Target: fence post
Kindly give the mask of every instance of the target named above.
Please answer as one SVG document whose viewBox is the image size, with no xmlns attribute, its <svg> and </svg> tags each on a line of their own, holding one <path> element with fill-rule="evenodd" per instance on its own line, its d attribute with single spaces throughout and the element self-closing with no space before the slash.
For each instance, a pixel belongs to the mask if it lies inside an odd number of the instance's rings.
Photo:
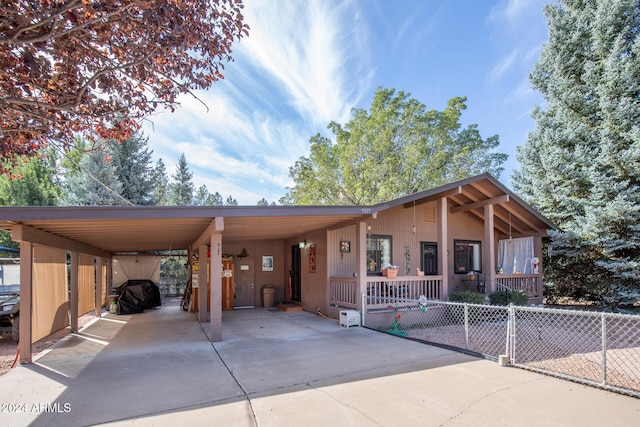
<svg viewBox="0 0 640 427">
<path fill-rule="evenodd" d="M 607 381 L 607 371 L 606 350 L 607 345 L 606 334 L 607 334 L 606 327 L 606 318 L 605 313 L 601 313 L 601 325 L 602 359 L 602 386 L 606 385 Z"/>
<path fill-rule="evenodd" d="M 508 344 L 508 351 L 510 363 L 513 365 L 515 362 L 515 343 L 516 339 L 515 326 L 515 306 L 511 303 L 508 307 L 508 331 L 509 335 Z"/>
<path fill-rule="evenodd" d="M 464 312 L 465 332 L 465 349 L 468 349 L 469 345 L 469 320 L 468 305 L 466 302 L 464 305 Z"/>
</svg>

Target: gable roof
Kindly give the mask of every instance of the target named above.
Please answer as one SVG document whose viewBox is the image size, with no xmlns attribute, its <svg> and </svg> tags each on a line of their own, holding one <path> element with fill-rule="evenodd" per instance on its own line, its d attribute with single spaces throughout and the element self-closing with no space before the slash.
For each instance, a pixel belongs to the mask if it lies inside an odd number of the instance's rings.
<svg viewBox="0 0 640 427">
<path fill-rule="evenodd" d="M 224 218 L 223 241 L 272 240 L 282 240 L 306 234 L 315 230 L 336 228 L 346 224 L 352 224 L 381 211 L 399 206 L 409 207 L 436 200 L 441 197 L 448 197 L 450 210 L 454 212 L 464 212 L 482 222 L 484 215 L 482 205 L 496 201 L 495 224 L 497 230 L 506 234 L 510 223 L 514 233 L 545 234 L 553 225 L 491 176 L 484 174 L 373 206 L 229 206 L 213 207 L 191 206 L 184 207 L 168 206 L 96 206 L 74 207 L 0 207 L 0 229 L 11 230 L 13 226 L 19 227 L 33 238 L 44 239 L 48 236 L 77 244 L 88 253 L 103 256 L 118 252 L 137 252 L 186 249 L 201 237 L 218 216 Z"/>
<path fill-rule="evenodd" d="M 548 230 L 557 228 L 553 223 L 525 202 L 491 175 L 486 173 L 452 183 L 399 198 L 388 203 L 376 205 L 375 209 L 379 211 L 392 207 L 403 206 L 407 208 L 435 201 L 443 197 L 448 197 L 450 213 L 464 212 L 480 221 L 484 222 L 484 205 L 494 204 L 494 223 L 496 230 L 505 235 L 512 235 L 516 237 L 522 235 L 539 235 L 546 236 Z"/>
</svg>

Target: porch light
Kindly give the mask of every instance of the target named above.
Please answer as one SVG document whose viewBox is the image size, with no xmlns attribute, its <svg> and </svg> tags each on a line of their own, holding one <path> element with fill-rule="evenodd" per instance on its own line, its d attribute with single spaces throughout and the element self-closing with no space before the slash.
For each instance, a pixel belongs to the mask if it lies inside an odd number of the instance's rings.
<svg viewBox="0 0 640 427">
<path fill-rule="evenodd" d="M 299 247 L 300 249 L 304 249 L 306 245 L 306 240 L 301 241 L 299 243 Z"/>
</svg>

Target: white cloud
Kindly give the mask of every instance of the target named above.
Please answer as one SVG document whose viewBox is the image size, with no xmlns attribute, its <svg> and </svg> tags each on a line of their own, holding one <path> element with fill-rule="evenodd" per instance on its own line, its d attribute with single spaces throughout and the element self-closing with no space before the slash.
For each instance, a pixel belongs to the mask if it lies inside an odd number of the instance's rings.
<svg viewBox="0 0 640 427">
<path fill-rule="evenodd" d="M 287 92 L 289 101 L 310 124 L 324 126 L 331 120 L 347 121 L 352 106 L 356 104 L 371 82 L 361 61 L 366 52 L 362 44 L 366 42 L 366 29 L 361 27 L 357 12 L 349 2 L 338 3 L 321 0 L 276 2 L 261 0 L 252 0 L 247 2 L 245 9 L 246 20 L 251 28 L 249 37 L 240 44 L 238 50 L 244 58 L 266 71 L 271 78 Z M 349 79 L 354 75 L 361 75 L 364 81 Z"/>
<path fill-rule="evenodd" d="M 514 63 L 517 59 L 519 54 L 519 50 L 517 48 L 513 50 L 505 57 L 495 65 L 493 67 L 490 71 L 488 77 L 490 81 L 499 81 L 503 75 L 509 71 L 512 67 Z"/>
<path fill-rule="evenodd" d="M 250 27 L 250 35 L 232 48 L 235 61 L 225 66 L 225 79 L 218 82 L 208 91 L 197 93 L 199 100 L 187 95 L 180 97 L 181 107 L 174 113 L 163 113 L 154 117 L 154 131 L 150 123 L 144 125 L 156 157 L 162 157 L 170 176 L 175 170 L 175 164 L 181 153 L 185 154 L 197 187 L 204 184 L 212 192 L 232 195 L 242 204 L 255 204 L 261 196 L 274 201 L 284 194 L 286 186 L 291 185 L 288 175 L 289 169 L 299 157 L 308 154 L 309 138 L 318 132 L 325 132 L 329 120 L 344 122 L 349 119 L 351 109 L 371 86 L 372 71 L 367 58 L 367 31 L 358 17 L 358 12 L 350 2 L 335 3 L 322 0 L 277 2 L 258 0 L 245 1 L 245 21 Z"/>
</svg>

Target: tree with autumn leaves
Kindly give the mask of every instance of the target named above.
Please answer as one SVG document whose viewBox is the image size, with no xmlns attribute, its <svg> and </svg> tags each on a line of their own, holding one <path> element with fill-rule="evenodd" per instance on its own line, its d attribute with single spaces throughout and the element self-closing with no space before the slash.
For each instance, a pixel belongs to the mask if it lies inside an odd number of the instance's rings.
<svg viewBox="0 0 640 427">
<path fill-rule="evenodd" d="M 6 0 L 0 10 L 0 156 L 13 162 L 20 156 L 33 156 L 50 143 L 69 147 L 77 137 L 124 140 L 129 139 L 142 120 L 160 106 L 174 110 L 179 95 L 207 88 L 223 77 L 224 63 L 231 61 L 232 44 L 248 34 L 248 27 L 243 21 L 241 0 L 186 1 L 180 0 L 125 0 L 103 1 L 79 0 Z M 6 164 L 0 164 L 0 172 L 7 173 Z"/>
</svg>

